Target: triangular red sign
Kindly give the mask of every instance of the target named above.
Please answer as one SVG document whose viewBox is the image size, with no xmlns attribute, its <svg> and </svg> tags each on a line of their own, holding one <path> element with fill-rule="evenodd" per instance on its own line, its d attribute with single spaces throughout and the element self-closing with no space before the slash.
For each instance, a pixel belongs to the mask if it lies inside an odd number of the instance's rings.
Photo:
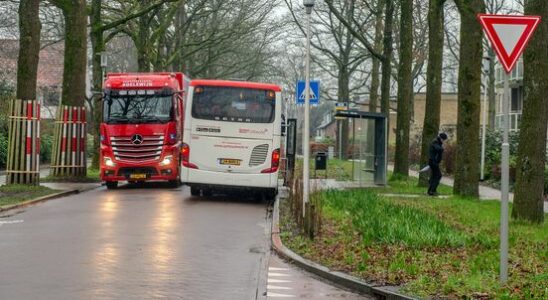
<svg viewBox="0 0 548 300">
<path fill-rule="evenodd" d="M 536 29 L 541 19 L 541 16 L 526 16 L 478 14 L 478 18 L 492 45 L 502 65 L 507 73 L 511 72 L 515 64 L 524 50 L 535 29 Z"/>
</svg>

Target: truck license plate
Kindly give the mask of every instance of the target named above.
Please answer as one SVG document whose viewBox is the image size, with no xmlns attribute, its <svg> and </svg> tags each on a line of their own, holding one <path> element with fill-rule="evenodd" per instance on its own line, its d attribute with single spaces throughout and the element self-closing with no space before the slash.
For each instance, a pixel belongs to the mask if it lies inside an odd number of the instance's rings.
<svg viewBox="0 0 548 300">
<path fill-rule="evenodd" d="M 130 174 L 130 179 L 146 179 L 146 174 Z"/>
<path fill-rule="evenodd" d="M 242 160 L 236 159 L 220 159 L 220 164 L 225 165 L 232 165 L 239 166 L 241 161 Z"/>
</svg>

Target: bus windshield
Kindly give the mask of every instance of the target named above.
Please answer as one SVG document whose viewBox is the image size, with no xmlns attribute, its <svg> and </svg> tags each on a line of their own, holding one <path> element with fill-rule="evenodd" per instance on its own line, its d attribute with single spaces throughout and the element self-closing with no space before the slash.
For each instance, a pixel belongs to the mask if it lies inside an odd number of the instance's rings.
<svg viewBox="0 0 548 300">
<path fill-rule="evenodd" d="M 105 98 L 103 110 L 104 122 L 111 124 L 122 123 L 165 123 L 173 120 L 174 114 L 172 95 L 128 95 L 120 92 L 119 94 L 111 95 Z"/>
<path fill-rule="evenodd" d="M 273 123 L 275 114 L 275 97 L 272 91 L 253 89 L 229 87 L 207 86 L 195 87 L 192 102 L 192 118 L 200 119 L 233 122 L 256 123 Z"/>
</svg>

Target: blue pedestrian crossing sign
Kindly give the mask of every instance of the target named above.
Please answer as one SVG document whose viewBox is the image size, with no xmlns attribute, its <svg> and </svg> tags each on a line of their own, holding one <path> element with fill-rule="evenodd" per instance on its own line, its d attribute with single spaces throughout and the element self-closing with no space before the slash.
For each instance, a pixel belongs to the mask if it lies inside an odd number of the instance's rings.
<svg viewBox="0 0 548 300">
<path fill-rule="evenodd" d="M 310 83 L 310 104 L 317 105 L 319 104 L 320 92 L 320 81 L 318 80 L 311 80 Z M 304 80 L 300 80 L 298 81 L 297 82 L 297 94 L 296 92 L 297 100 L 297 104 L 304 104 L 306 95 L 305 90 L 306 83 Z"/>
</svg>

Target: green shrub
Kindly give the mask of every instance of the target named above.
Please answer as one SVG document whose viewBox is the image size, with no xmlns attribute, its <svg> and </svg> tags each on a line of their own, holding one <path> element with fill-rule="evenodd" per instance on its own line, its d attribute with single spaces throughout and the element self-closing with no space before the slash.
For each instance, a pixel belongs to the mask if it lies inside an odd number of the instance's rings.
<svg viewBox="0 0 548 300">
<path fill-rule="evenodd" d="M 40 144 L 40 158 L 41 162 L 50 162 L 51 160 L 52 151 L 53 137 L 52 135 L 47 134 L 42 136 L 41 135 Z"/>
<path fill-rule="evenodd" d="M 2 134 L 0 134 L 0 168 L 5 168 L 7 162 L 8 144 L 8 139 L 6 135 Z"/>
</svg>

